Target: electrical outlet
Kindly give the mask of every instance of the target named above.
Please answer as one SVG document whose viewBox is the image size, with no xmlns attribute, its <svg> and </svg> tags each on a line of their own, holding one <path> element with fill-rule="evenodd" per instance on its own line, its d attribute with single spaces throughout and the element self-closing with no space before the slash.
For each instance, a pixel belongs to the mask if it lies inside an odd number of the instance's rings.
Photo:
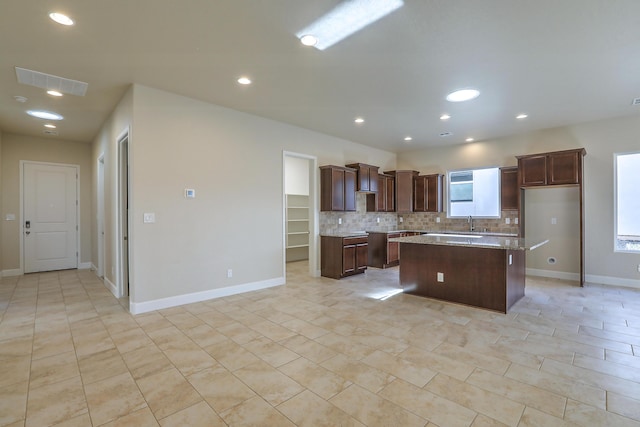
<svg viewBox="0 0 640 427">
<path fill-rule="evenodd" d="M 553 217 L 552 219 L 551 217 L 551 223 L 552 225 L 556 225 L 557 223 L 557 218 Z"/>
<path fill-rule="evenodd" d="M 511 223 L 511 219 L 507 217 L 505 220 L 506 225 L 507 224 L 510 224 Z"/>
<path fill-rule="evenodd" d="M 403 217 L 399 217 L 399 222 L 402 223 L 403 223 Z"/>
<path fill-rule="evenodd" d="M 437 274 L 437 281 L 440 282 L 444 282 L 444 274 L 445 273 L 439 272 Z"/>
<path fill-rule="evenodd" d="M 640 264 L 638 264 L 637 269 L 637 270 L 640 274 Z"/>
<path fill-rule="evenodd" d="M 342 223 L 342 218 L 338 218 L 338 225 L 341 225 Z"/>
<path fill-rule="evenodd" d="M 379 223 L 380 223 L 380 218 L 378 218 L 380 217 L 376 218 L 376 222 Z"/>
<path fill-rule="evenodd" d="M 436 222 L 438 223 L 442 222 L 441 221 L 440 217 L 436 217 Z"/>
<path fill-rule="evenodd" d="M 519 221 L 517 217 L 515 218 L 514 219 L 514 224 L 516 224 L 517 225 Z"/>
<path fill-rule="evenodd" d="M 231 278 L 233 277 L 233 273 L 232 269 L 228 269 L 227 272 L 227 278 Z"/>
</svg>

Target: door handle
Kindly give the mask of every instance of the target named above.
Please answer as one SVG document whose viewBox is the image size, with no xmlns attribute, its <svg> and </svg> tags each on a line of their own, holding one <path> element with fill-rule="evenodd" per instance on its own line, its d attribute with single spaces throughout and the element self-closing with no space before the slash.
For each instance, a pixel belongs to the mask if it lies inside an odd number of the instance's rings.
<svg viewBox="0 0 640 427">
<path fill-rule="evenodd" d="M 29 229 L 31 224 L 30 225 L 30 221 L 28 219 L 25 223 L 25 228 Z"/>
</svg>

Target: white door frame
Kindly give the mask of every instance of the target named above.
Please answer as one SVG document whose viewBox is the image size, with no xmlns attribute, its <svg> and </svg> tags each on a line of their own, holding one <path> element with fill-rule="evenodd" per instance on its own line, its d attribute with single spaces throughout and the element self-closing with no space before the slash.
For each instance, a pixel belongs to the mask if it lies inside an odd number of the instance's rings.
<svg viewBox="0 0 640 427">
<path fill-rule="evenodd" d="M 104 214 L 105 198 L 104 191 L 105 187 L 104 183 L 105 171 L 104 153 L 101 153 L 97 160 L 97 239 L 98 258 L 97 261 L 96 272 L 99 277 L 104 278 L 105 274 L 105 243 L 104 220 L 105 216 Z"/>
<path fill-rule="evenodd" d="M 285 157 L 292 157 L 308 160 L 309 164 L 309 260 L 309 275 L 313 277 L 320 277 L 318 257 L 319 215 L 319 195 L 317 190 L 318 172 L 317 157 L 305 154 L 287 151 L 283 151 L 282 164 L 282 170 L 283 224 L 283 275 L 286 279 L 286 207 L 285 184 Z"/>
<path fill-rule="evenodd" d="M 20 275 L 24 274 L 24 237 L 25 239 L 24 228 L 24 169 L 26 164 L 30 164 L 50 166 L 74 167 L 76 171 L 76 199 L 78 202 L 76 206 L 76 227 L 77 225 L 76 242 L 77 253 L 76 260 L 76 267 L 78 269 L 81 250 L 80 241 L 81 243 L 80 212 L 80 206 L 81 204 L 79 183 L 80 181 L 80 165 L 61 163 L 20 160 L 19 166 L 20 182 L 20 195 L 19 217 L 20 223 L 19 227 L 20 237 L 19 241 L 20 251 Z"/>
<path fill-rule="evenodd" d="M 115 241 L 117 266 L 116 270 L 117 289 L 118 293 L 117 297 L 124 297 L 129 296 L 129 292 L 125 283 L 130 281 L 128 275 L 130 268 L 129 240 L 127 242 L 127 250 L 125 256 L 123 235 L 125 231 L 123 228 L 125 219 L 127 225 L 127 237 L 129 238 L 130 220 L 130 214 L 125 218 L 122 213 L 123 207 L 122 208 L 123 174 L 123 156 L 125 156 L 129 164 L 129 154 L 130 136 L 129 127 L 120 133 L 116 141 L 117 152 L 116 201 L 116 211 L 115 215 L 117 222 Z M 127 174 L 126 185 L 127 197 L 130 197 L 130 177 L 128 173 L 130 168 L 127 166 Z M 122 146 L 126 141 L 126 152 L 123 152 Z"/>
</svg>

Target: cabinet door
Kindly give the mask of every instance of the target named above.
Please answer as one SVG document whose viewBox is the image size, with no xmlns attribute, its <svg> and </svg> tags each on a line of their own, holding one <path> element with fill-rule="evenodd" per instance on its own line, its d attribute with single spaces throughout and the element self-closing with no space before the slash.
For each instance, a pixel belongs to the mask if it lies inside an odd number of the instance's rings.
<svg viewBox="0 0 640 427">
<path fill-rule="evenodd" d="M 549 185 L 558 185 L 579 184 L 580 167 L 580 153 L 576 152 L 572 152 L 568 153 L 553 153 L 548 155 L 547 160 L 547 173 L 548 171 L 547 181 Z"/>
<path fill-rule="evenodd" d="M 388 242 L 387 245 L 387 264 L 396 263 L 399 259 L 399 243 L 397 242 Z"/>
<path fill-rule="evenodd" d="M 413 211 L 413 190 L 414 178 L 418 174 L 410 171 L 398 171 L 395 175 L 395 179 L 396 183 L 395 187 L 396 191 L 396 212 L 402 213 L 411 212 Z"/>
<path fill-rule="evenodd" d="M 356 211 L 356 172 L 351 170 L 344 170 L 344 187 L 343 189 L 344 193 L 343 197 L 344 201 L 344 211 Z"/>
<path fill-rule="evenodd" d="M 386 177 L 386 186 L 385 199 L 384 204 L 385 208 L 384 210 L 388 212 L 396 212 L 395 205 L 395 179 L 392 177 Z"/>
<path fill-rule="evenodd" d="M 343 248 L 343 275 L 351 274 L 355 272 L 356 268 L 356 245 L 344 245 Z"/>
<path fill-rule="evenodd" d="M 355 255 L 356 269 L 360 272 L 366 269 L 368 264 L 368 245 L 369 244 L 365 243 L 360 244 L 356 245 L 356 251 Z"/>
<path fill-rule="evenodd" d="M 539 155 L 519 159 L 519 168 L 521 175 L 521 180 L 520 185 L 525 186 L 537 186 L 546 185 L 547 179 L 547 169 L 546 171 L 547 164 L 546 155 Z"/>
<path fill-rule="evenodd" d="M 518 167 L 509 167 L 505 168 L 501 168 L 501 210 L 519 210 L 518 201 L 518 194 L 519 190 L 518 181 Z"/>
<path fill-rule="evenodd" d="M 442 175 L 436 174 L 434 175 L 430 175 L 426 177 L 426 212 L 442 212 Z"/>
<path fill-rule="evenodd" d="M 378 181 L 379 178 L 378 167 L 370 166 L 369 171 L 369 177 L 370 181 L 369 186 L 369 191 L 373 192 L 377 192 L 379 188 Z"/>
<path fill-rule="evenodd" d="M 427 200 L 428 196 L 427 191 L 427 181 L 428 181 L 426 176 L 419 176 L 415 178 L 414 187 L 414 212 L 423 212 L 427 211 Z"/>
</svg>

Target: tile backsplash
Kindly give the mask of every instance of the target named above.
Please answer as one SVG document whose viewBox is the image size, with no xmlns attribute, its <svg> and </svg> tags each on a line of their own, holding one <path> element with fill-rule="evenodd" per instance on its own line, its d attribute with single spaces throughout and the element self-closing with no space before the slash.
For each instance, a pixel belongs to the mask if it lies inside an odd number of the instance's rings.
<svg viewBox="0 0 640 427">
<path fill-rule="evenodd" d="M 462 232 L 469 231 L 469 225 L 466 219 L 448 219 L 445 212 L 439 213 L 421 212 L 400 214 L 396 213 L 366 212 L 366 193 L 357 192 L 356 197 L 356 212 L 320 212 L 319 222 L 320 234 L 333 234 L 337 233 L 362 230 L 367 231 L 416 230 L 425 231 L 458 231 Z M 475 232 L 511 233 L 516 235 L 519 231 L 519 226 L 514 222 L 517 217 L 517 211 L 502 211 L 502 219 L 474 219 Z M 510 224 L 506 224 L 506 218 L 510 218 Z M 439 217 L 441 222 L 436 222 Z M 341 218 L 342 223 L 338 224 Z"/>
</svg>

